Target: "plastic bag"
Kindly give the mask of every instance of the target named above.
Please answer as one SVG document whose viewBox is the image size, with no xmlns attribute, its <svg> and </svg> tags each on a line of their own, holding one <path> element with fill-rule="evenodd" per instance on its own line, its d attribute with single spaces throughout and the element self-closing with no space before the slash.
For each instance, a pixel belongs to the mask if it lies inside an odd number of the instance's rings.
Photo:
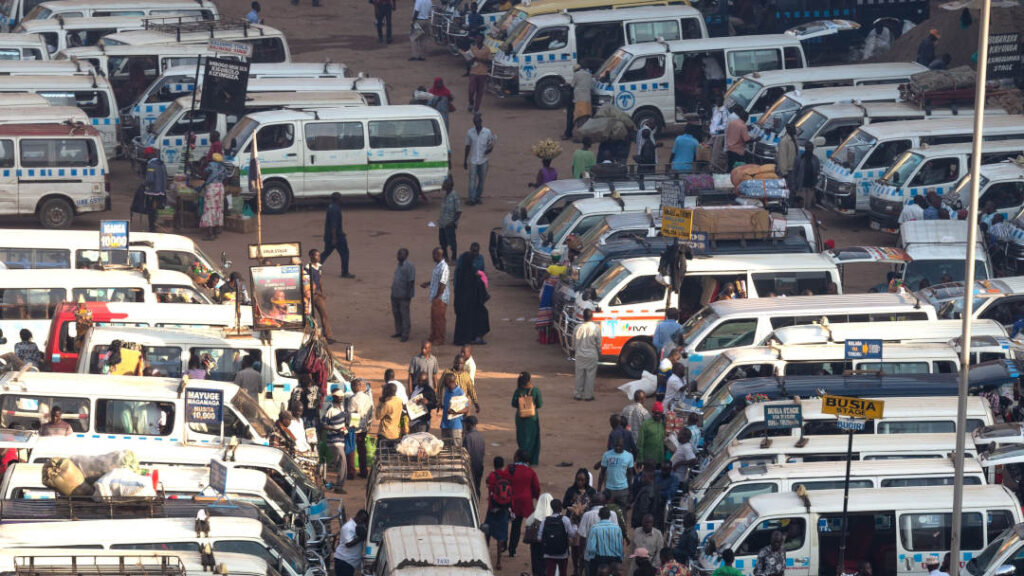
<svg viewBox="0 0 1024 576">
<path fill-rule="evenodd" d="M 396 450 L 402 455 L 413 458 L 419 458 L 427 456 L 435 456 L 440 453 L 443 447 L 443 441 L 428 432 L 421 432 L 407 435 L 398 443 Z"/>
<path fill-rule="evenodd" d="M 156 493 L 152 486 L 152 479 L 138 474 L 126 468 L 117 468 L 100 477 L 94 484 L 93 500 L 98 501 L 104 501 L 113 498 L 156 498 Z"/>
<path fill-rule="evenodd" d="M 645 370 L 640 379 L 629 382 L 618 387 L 618 389 L 624 392 L 629 400 L 632 400 L 634 395 L 637 390 L 643 390 L 648 397 L 653 396 L 657 388 L 657 376 Z"/>
<path fill-rule="evenodd" d="M 88 482 L 94 482 L 111 471 L 120 468 L 128 468 L 140 473 L 137 457 L 129 450 L 121 450 L 98 455 L 86 456 L 71 456 L 70 458 L 78 467 Z"/>
</svg>

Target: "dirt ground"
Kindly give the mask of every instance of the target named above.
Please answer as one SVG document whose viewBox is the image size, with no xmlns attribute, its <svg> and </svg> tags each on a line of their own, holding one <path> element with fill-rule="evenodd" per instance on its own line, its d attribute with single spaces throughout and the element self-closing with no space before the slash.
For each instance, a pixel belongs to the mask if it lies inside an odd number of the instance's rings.
<svg viewBox="0 0 1024 576">
<path fill-rule="evenodd" d="M 492 297 L 488 304 L 492 329 L 485 346 L 475 347 L 481 427 L 487 441 L 487 461 L 499 454 L 510 460 L 515 449 L 514 412 L 509 403 L 519 371 L 530 371 L 545 400 L 540 415 L 542 434 L 541 463 L 538 470 L 543 490 L 560 499 L 578 466 L 592 466 L 604 451 L 608 415 L 621 410 L 627 398 L 614 388 L 626 381 L 612 366 L 600 369 L 595 402 L 574 402 L 571 398 L 573 366 L 556 346 L 538 345 L 533 323 L 538 299 L 525 283 L 497 271 L 487 262 Z M 406 212 L 392 212 L 367 199 L 346 199 L 343 212 L 355 279 L 339 279 L 340 262 L 333 257 L 326 265 L 325 287 L 330 307 L 330 319 L 338 339 L 355 345 L 354 373 L 369 379 L 378 394 L 384 370 L 391 367 L 401 376 L 428 331 L 428 308 L 425 291 L 419 289 L 412 303 L 413 324 L 411 341 L 403 344 L 389 337 L 393 330 L 388 293 L 398 247 L 407 247 L 417 271 L 417 283 L 430 279 L 432 247 L 438 244 L 436 230 L 426 225 L 438 216 L 439 204 L 436 194 L 428 205 Z M 436 75 L 444 78 L 454 94 L 457 111 L 450 115 L 455 188 L 465 200 L 468 176 L 462 168 L 463 141 L 472 119 L 465 109 L 467 84 L 460 61 L 434 45 L 425 62 L 409 62 L 408 32 L 412 1 L 401 0 L 394 21 L 395 44 L 383 47 L 376 43 L 371 4 L 326 0 L 316 9 L 306 0 L 295 8 L 286 0 L 262 0 L 265 22 L 286 32 L 295 61 L 330 61 L 345 63 L 352 71 L 386 79 L 393 103 L 406 103 L 417 85 L 429 86 Z M 458 234 L 460 252 L 477 240 L 486 251 L 489 230 L 500 224 L 503 214 L 524 196 L 541 163 L 530 154 L 530 146 L 539 139 L 559 136 L 564 118 L 562 111 L 541 111 L 522 98 L 499 101 L 488 95 L 483 106 L 484 123 L 499 137 L 491 161 L 482 206 L 465 207 Z M 303 248 L 322 247 L 323 203 L 298 207 L 287 214 L 264 217 L 264 242 L 300 241 Z M 124 162 L 114 162 L 113 212 L 77 219 L 75 228 L 96 229 L 101 218 L 128 217 L 131 194 L 138 184 Z M 892 238 L 867 230 L 867 221 L 838 221 L 822 213 L 823 237 L 835 239 L 837 246 L 890 243 Z M 256 238 L 227 232 L 216 242 L 197 241 L 212 256 L 225 250 L 238 270 L 247 267 L 246 246 Z M 347 485 L 346 508 L 350 515 L 362 507 L 363 482 L 357 479 Z M 249 0 L 218 0 L 225 16 L 242 17 L 249 10 Z M 528 570 L 528 549 L 523 547 L 518 557 L 503 564 L 506 575 Z M 573 148 L 570 142 L 554 165 L 563 174 L 569 173 L 569 161 Z M 434 348 L 443 366 L 449 363 L 457 351 L 452 344 Z M 880 279 L 864 277 L 846 291 L 864 291 Z M 0 223 L 4 227 L 39 226 L 32 220 L 5 220 Z M 664 163 L 671 141 L 658 152 Z M 455 317 L 449 312 L 449 340 Z M 136 229 L 143 229 L 144 223 L 136 218 Z"/>
</svg>

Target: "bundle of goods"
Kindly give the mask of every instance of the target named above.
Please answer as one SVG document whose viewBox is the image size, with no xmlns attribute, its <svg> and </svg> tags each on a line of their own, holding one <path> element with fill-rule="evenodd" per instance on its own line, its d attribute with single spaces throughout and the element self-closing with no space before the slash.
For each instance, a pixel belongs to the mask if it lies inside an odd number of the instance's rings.
<svg viewBox="0 0 1024 576">
<path fill-rule="evenodd" d="M 776 201 L 788 199 L 789 195 L 789 190 L 785 179 L 779 178 L 748 180 L 739 183 L 736 189 L 737 195 L 741 197 L 766 201 Z"/>
<path fill-rule="evenodd" d="M 707 233 L 710 239 L 719 240 L 740 240 L 767 239 L 773 232 L 772 219 L 767 210 L 752 206 L 720 206 L 693 208 L 693 230 Z"/>
<path fill-rule="evenodd" d="M 686 195 L 700 195 L 715 191 L 715 180 L 711 174 L 688 174 L 681 177 Z"/>
<path fill-rule="evenodd" d="M 940 105 L 970 104 L 974 102 L 977 79 L 976 71 L 967 66 L 960 66 L 947 70 L 930 70 L 912 75 L 909 83 L 899 85 L 899 90 L 901 99 L 918 105 L 924 108 Z M 1004 94 L 1004 90 L 999 89 L 998 83 L 989 83 L 986 87 L 986 94 L 990 98 Z"/>
<path fill-rule="evenodd" d="M 541 160 L 551 160 L 562 154 L 562 147 L 552 139 L 548 138 L 535 143 L 532 147 L 532 153 Z"/>
<path fill-rule="evenodd" d="M 69 458 L 53 458 L 44 465 L 42 471 L 42 484 L 67 497 L 80 496 L 92 496 L 95 501 L 104 501 L 114 498 L 152 498 L 156 497 L 152 479 L 142 475 L 137 458 L 131 450 L 124 450 L 93 456 L 73 456 Z"/>
<path fill-rule="evenodd" d="M 776 179 L 777 177 L 775 164 L 766 164 L 762 165 L 750 164 L 744 164 L 733 169 L 729 176 L 733 187 L 738 187 L 741 182 L 749 180 Z"/>
<path fill-rule="evenodd" d="M 987 98 L 986 103 L 988 107 L 1001 109 L 1010 115 L 1024 114 L 1024 98 L 1020 89 L 1015 88 L 997 92 L 987 91 Z"/>
<path fill-rule="evenodd" d="M 440 453 L 443 447 L 443 441 L 428 432 L 421 432 L 409 434 L 402 438 L 396 447 L 396 451 L 405 456 L 412 458 L 422 458 L 430 456 L 435 456 Z"/>
</svg>

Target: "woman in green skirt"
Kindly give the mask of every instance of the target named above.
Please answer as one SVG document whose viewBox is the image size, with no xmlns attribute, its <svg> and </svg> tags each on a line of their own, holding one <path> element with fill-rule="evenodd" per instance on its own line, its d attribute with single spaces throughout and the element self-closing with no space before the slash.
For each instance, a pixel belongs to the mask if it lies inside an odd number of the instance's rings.
<svg viewBox="0 0 1024 576">
<path fill-rule="evenodd" d="M 518 448 L 528 454 L 530 465 L 537 465 L 539 461 L 540 443 L 539 410 L 543 404 L 540 390 L 532 385 L 530 373 L 524 371 L 519 375 L 516 389 L 510 405 L 517 411 L 515 421 Z"/>
</svg>

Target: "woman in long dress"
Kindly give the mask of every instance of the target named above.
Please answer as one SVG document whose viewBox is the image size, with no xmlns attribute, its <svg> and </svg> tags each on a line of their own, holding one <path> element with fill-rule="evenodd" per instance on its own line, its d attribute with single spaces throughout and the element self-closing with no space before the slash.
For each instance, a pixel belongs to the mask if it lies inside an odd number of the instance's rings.
<svg viewBox="0 0 1024 576">
<path fill-rule="evenodd" d="M 456 268 L 454 286 L 454 302 L 456 321 L 453 340 L 456 345 L 473 344 L 484 344 L 483 337 L 490 331 L 489 316 L 485 303 L 489 297 L 485 286 L 473 262 L 474 256 L 469 252 L 465 252 L 459 258 Z"/>
<path fill-rule="evenodd" d="M 539 461 L 540 441 L 539 410 L 544 406 L 540 391 L 533 386 L 530 373 L 525 371 L 519 374 L 516 388 L 511 403 L 516 412 L 515 420 L 517 445 L 529 458 L 529 464 L 536 466 Z"/>
<path fill-rule="evenodd" d="M 210 240 L 215 239 L 219 234 L 224 221 L 224 190 L 223 181 L 227 175 L 227 169 L 223 166 L 223 155 L 215 152 L 205 169 L 206 177 L 203 189 L 203 208 L 199 227 L 205 231 L 205 239 Z"/>
</svg>

